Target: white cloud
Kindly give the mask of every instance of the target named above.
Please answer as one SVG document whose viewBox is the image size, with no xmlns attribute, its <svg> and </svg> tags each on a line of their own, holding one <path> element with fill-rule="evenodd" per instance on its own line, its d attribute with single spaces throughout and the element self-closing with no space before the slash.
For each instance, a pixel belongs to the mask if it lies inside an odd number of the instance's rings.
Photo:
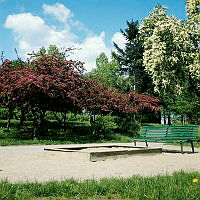
<svg viewBox="0 0 200 200">
<path fill-rule="evenodd" d="M 12 30 L 15 34 L 15 39 L 18 43 L 19 44 L 19 48 L 22 52 L 26 53 L 31 51 L 36 50 L 43 46 L 48 46 L 52 44 L 59 46 L 70 46 L 73 44 L 77 37 L 65 27 L 63 30 L 57 31 L 55 26 L 48 26 L 43 19 L 37 16 L 34 16 L 30 13 L 21 13 L 23 14 L 19 14 L 9 15 L 7 18 L 5 23 L 5 27 Z"/>
<path fill-rule="evenodd" d="M 5 27 L 10 28 L 12 28 L 15 32 L 22 33 L 26 32 L 28 28 L 29 31 L 34 31 L 39 28 L 41 27 L 45 27 L 45 23 L 44 20 L 37 16 L 34 16 L 30 13 L 22 13 L 24 14 L 9 15 L 6 20 Z"/>
<path fill-rule="evenodd" d="M 113 36 L 111 40 L 113 42 L 117 44 L 120 48 L 124 48 L 125 46 L 126 40 L 124 36 L 123 36 L 121 32 L 116 32 Z"/>
<path fill-rule="evenodd" d="M 63 4 L 57 3 L 52 5 L 43 4 L 44 15 L 45 14 L 47 14 L 54 17 L 57 20 L 65 24 L 66 27 L 67 25 L 69 29 L 71 25 L 72 26 L 75 27 L 80 31 L 84 31 L 87 35 L 91 35 L 91 31 L 86 28 L 80 21 L 72 19 L 74 15 L 71 10 L 66 7 Z"/>
<path fill-rule="evenodd" d="M 46 14 L 48 14 L 53 15 L 57 20 L 61 22 L 65 22 L 73 16 L 73 14 L 70 9 L 69 9 L 62 4 L 58 3 L 51 5 L 44 4 L 43 7 L 45 15 Z"/>
<path fill-rule="evenodd" d="M 85 67 L 88 71 L 96 66 L 96 59 L 100 53 L 105 52 L 109 57 L 111 48 L 110 50 L 105 43 L 105 33 L 103 32 L 98 35 L 94 35 L 91 31 L 86 29 L 84 25 L 81 28 L 81 22 L 77 21 L 73 21 L 70 17 L 72 16 L 72 12 L 61 4 L 55 4 L 52 6 L 44 5 L 44 10 L 50 14 L 56 17 L 60 20 L 65 19 L 62 24 L 62 28 L 58 30 L 56 25 L 49 25 L 39 16 L 35 16 L 31 13 L 25 13 L 9 15 L 6 20 L 4 26 L 9 29 L 11 29 L 14 34 L 14 38 L 18 45 L 17 49 L 20 51 L 18 53 L 24 57 L 29 53 L 33 51 L 38 51 L 42 46 L 47 47 L 50 45 L 55 45 L 59 47 L 73 47 L 78 48 L 74 52 L 71 57 L 76 60 L 81 60 L 79 61 L 85 62 Z M 83 41 L 78 40 L 79 38 L 73 33 L 73 29 L 77 26 L 79 26 L 81 32 L 85 31 L 87 36 Z M 60 17 L 62 13 L 65 13 L 62 19 Z M 54 12 L 57 8 L 58 13 Z M 55 10 L 52 9 L 55 8 Z"/>
<path fill-rule="evenodd" d="M 98 36 L 94 36 L 88 37 L 82 42 L 84 43 L 76 44 L 75 43 L 75 48 L 77 48 L 77 49 L 74 53 L 73 58 L 76 59 L 80 60 L 84 62 L 85 62 L 85 68 L 89 71 L 96 66 L 96 59 L 99 55 L 99 54 L 103 52 L 107 55 L 109 56 L 110 54 L 110 49 L 106 47 L 105 42 L 105 33 L 103 32 Z"/>
</svg>

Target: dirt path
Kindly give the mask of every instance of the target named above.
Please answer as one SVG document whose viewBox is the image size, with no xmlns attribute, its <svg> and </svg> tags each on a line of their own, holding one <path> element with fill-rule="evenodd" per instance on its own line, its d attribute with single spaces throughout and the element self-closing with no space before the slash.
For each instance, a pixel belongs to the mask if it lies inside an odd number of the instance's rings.
<svg viewBox="0 0 200 200">
<path fill-rule="evenodd" d="M 51 147 L 47 145 L 36 145 L 34 146 L 18 146 L 0 147 L 0 180 L 7 179 L 13 182 L 36 181 L 40 182 L 52 180 L 62 180 L 68 178 L 74 178 L 79 180 L 95 178 L 114 177 L 129 177 L 135 175 L 150 176 L 160 174 L 170 174 L 176 171 L 182 170 L 187 171 L 200 171 L 200 149 L 195 149 L 199 153 L 191 154 L 187 153 L 183 154 L 179 153 L 164 153 L 156 155 L 138 155 L 125 158 L 120 158 L 115 160 L 111 159 L 103 161 L 94 162 L 90 162 L 86 154 L 82 153 L 70 153 L 62 152 L 44 151 L 44 147 Z M 168 149 L 180 149 L 180 146 L 164 146 Z M 71 146 L 73 145 L 52 145 L 56 147 Z M 153 144 L 150 146 L 161 146 L 161 144 Z M 189 147 L 183 149 L 190 150 Z"/>
</svg>

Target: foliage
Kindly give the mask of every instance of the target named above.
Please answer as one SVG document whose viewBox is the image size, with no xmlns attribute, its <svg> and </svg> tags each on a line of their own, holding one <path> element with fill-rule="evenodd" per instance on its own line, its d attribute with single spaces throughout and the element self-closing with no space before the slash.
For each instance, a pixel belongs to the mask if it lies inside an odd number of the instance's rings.
<svg viewBox="0 0 200 200">
<path fill-rule="evenodd" d="M 113 89 L 111 90 L 107 90 L 107 89 L 104 85 L 98 84 L 93 80 L 85 80 L 86 82 L 85 88 L 81 90 L 80 88 L 79 92 L 82 94 L 79 97 L 78 101 L 78 105 L 84 109 L 94 114 L 98 114 L 101 113 L 105 114 L 112 113 L 116 115 L 118 115 L 124 113 L 130 114 L 131 113 L 136 113 L 140 110 L 146 108 L 150 110 L 159 110 L 159 108 L 158 104 L 159 100 L 157 98 L 147 95 L 139 94 L 135 92 L 130 92 L 127 94 L 121 94 L 117 93 L 117 91 Z M 84 98 L 87 96 L 89 98 Z"/>
<path fill-rule="evenodd" d="M 200 118 L 200 98 L 195 95 L 194 93 L 191 93 L 187 92 L 189 93 L 184 93 L 176 98 L 176 100 L 174 104 L 173 103 L 167 107 L 170 109 L 170 110 L 180 114 L 180 115 L 185 116 L 187 117 L 187 121 L 190 123 L 198 123 L 198 122 Z"/>
<path fill-rule="evenodd" d="M 116 43 L 114 43 L 115 49 L 116 47 L 116 53 L 115 51 L 112 53 L 115 59 L 116 59 L 120 66 L 119 71 L 127 76 L 128 81 L 131 82 L 132 86 L 128 89 L 130 90 L 134 90 L 140 93 L 149 92 L 147 93 L 152 93 L 152 81 L 150 77 L 145 70 L 145 66 L 143 64 L 143 53 L 144 51 L 143 42 L 140 38 L 139 28 L 139 24 L 137 20 L 136 22 L 131 21 L 127 21 L 127 26 L 129 27 L 124 30 L 121 30 L 121 32 L 126 39 L 125 49 L 121 49 Z"/>
<path fill-rule="evenodd" d="M 197 88 L 199 97 L 200 95 L 200 56 L 200 52 L 199 48 L 200 42 L 200 1 L 198 0 L 186 0 L 186 9 L 188 17 L 188 21 L 187 19 L 188 25 L 188 31 L 192 38 L 194 45 L 195 43 L 196 49 L 196 50 L 193 55 L 193 61 L 188 67 L 189 70 L 193 79 L 197 82 Z"/>
<path fill-rule="evenodd" d="M 58 56 L 59 54 L 60 57 L 64 57 L 62 53 L 58 47 L 54 45 L 51 45 L 47 48 L 43 47 L 39 49 L 39 51 L 37 53 L 38 57 L 46 55 L 45 56 L 57 55 Z"/>
<path fill-rule="evenodd" d="M 148 17 L 143 20 L 140 30 L 141 37 L 144 41 L 144 58 L 143 62 L 145 66 L 146 71 L 152 76 L 153 82 L 155 86 L 154 88 L 156 92 L 165 93 L 173 92 L 181 94 L 182 89 L 187 87 L 189 80 L 189 73 L 186 68 L 186 64 L 191 63 L 191 52 L 193 52 L 195 48 L 188 34 L 186 25 L 182 22 L 174 17 L 166 15 L 166 8 L 157 5 L 152 13 L 150 13 Z"/>
<path fill-rule="evenodd" d="M 186 0 L 186 9 L 189 20 L 193 21 L 192 22 L 191 27 L 192 25 L 192 29 L 196 28 L 196 30 L 199 30 L 199 25 L 200 27 L 199 23 L 200 19 L 200 12 L 199 7 L 200 9 L 200 4 L 199 0 Z M 194 26 L 195 23 L 195 28 Z"/>
<path fill-rule="evenodd" d="M 98 83 L 106 85 L 109 89 L 115 88 L 119 91 L 123 93 L 125 93 L 130 90 L 131 86 L 131 83 L 127 76 L 122 75 L 119 71 L 120 69 L 120 67 L 116 60 L 112 57 L 112 59 L 110 62 L 105 54 L 106 53 L 102 53 L 97 57 L 96 62 L 96 68 L 95 68 L 90 72 L 86 75 L 90 78 L 95 79 Z"/>
<path fill-rule="evenodd" d="M 153 199 L 151 200 L 161 199 L 170 200 L 174 199 L 191 200 L 195 200 L 199 199 L 200 193 L 200 186 L 199 181 L 200 173 L 196 172 L 192 172 L 188 173 L 182 171 L 171 174 L 173 175 L 146 177 L 135 176 L 128 178 L 106 178 L 99 180 L 91 180 L 77 181 L 73 179 L 69 179 L 64 181 L 54 181 L 43 183 L 33 183 L 29 182 L 23 183 L 11 183 L 5 180 L 0 182 L 0 199 L 9 200 L 34 199 L 93 199 L 130 199 L 139 200 L 141 199 L 146 200 Z"/>
<path fill-rule="evenodd" d="M 33 55 L 28 62 L 22 62 L 22 67 L 16 69 L 11 61 L 5 60 L 3 64 L 0 68 L 0 76 L 1 74 L 0 83 L 0 95 L 1 101 L 3 105 L 13 109 L 17 107 L 21 109 L 28 110 L 32 111 L 34 117 L 38 112 L 40 119 L 40 126 L 44 128 L 44 117 L 47 110 L 56 111 L 67 111 L 75 108 L 74 104 L 74 100 L 76 97 L 75 91 L 81 86 L 80 72 L 82 69 L 82 63 L 75 61 L 60 60 L 60 55 L 44 56 L 40 56 L 38 59 L 37 55 Z"/>
<path fill-rule="evenodd" d="M 153 79 L 154 90 L 161 101 L 163 108 L 168 110 L 168 112 L 174 111 L 179 114 L 188 116 L 190 122 L 198 120 L 199 112 L 199 103 L 200 91 L 199 85 L 200 81 L 199 76 L 200 69 L 199 56 L 199 28 L 198 24 L 199 16 L 199 1 L 187 0 L 187 10 L 189 18 L 185 21 L 180 20 L 172 16 L 168 16 L 166 13 L 167 8 L 159 6 L 159 5 L 155 7 L 153 12 L 150 13 L 148 17 L 144 18 L 139 29 L 140 37 L 144 44 L 143 64 L 145 65 L 145 69 Z M 193 113 L 195 117 L 192 117 Z"/>
<path fill-rule="evenodd" d="M 134 117 L 118 117 L 116 120 L 116 122 L 118 126 L 116 131 L 119 133 L 132 137 L 135 137 L 139 135 L 139 133 L 141 126 L 139 122 L 134 119 L 132 118 Z"/>
<path fill-rule="evenodd" d="M 91 124 L 91 130 L 93 130 L 93 136 L 96 138 L 102 139 L 109 138 L 110 135 L 114 133 L 118 126 L 115 121 L 115 119 L 116 117 L 109 115 L 103 116 L 97 115 L 99 116 L 96 116 L 95 122 Z"/>
<path fill-rule="evenodd" d="M 167 16 L 165 7 L 157 6 L 152 13 L 150 13 L 148 17 L 144 19 L 140 28 L 140 35 L 144 43 L 144 51 L 143 62 L 145 66 L 146 71 L 152 76 L 155 91 L 162 94 L 166 93 L 168 94 L 170 93 L 175 95 L 177 94 L 181 94 L 184 89 L 188 88 L 192 83 L 193 90 L 197 89 L 197 82 L 192 82 L 193 77 L 190 72 L 190 66 L 194 64 L 194 60 L 196 59 L 196 53 L 198 50 L 197 43 L 192 39 L 194 38 L 189 28 L 187 23 L 176 18 L 172 16 Z"/>
<path fill-rule="evenodd" d="M 0 110 L 0 119 L 4 119 L 5 120 L 9 118 L 9 113 L 7 108 L 5 108 L 1 107 Z"/>
<path fill-rule="evenodd" d="M 9 124 L 15 109 L 19 109 L 21 114 L 20 119 L 21 120 L 20 127 L 26 119 L 27 114 L 31 112 L 32 116 L 31 117 L 34 123 L 36 137 L 47 134 L 48 130 L 47 124 L 47 120 L 50 115 L 46 116 L 47 112 L 52 112 L 60 124 L 64 123 L 64 128 L 67 117 L 66 113 L 70 111 L 76 113 L 80 112 L 84 110 L 93 114 L 122 113 L 128 113 L 137 112 L 143 108 L 147 108 L 151 110 L 158 109 L 157 105 L 158 101 L 156 98 L 139 94 L 132 92 L 128 94 L 120 94 L 115 90 L 108 89 L 105 85 L 99 84 L 94 80 L 84 78 L 82 74 L 83 70 L 83 64 L 78 61 L 67 60 L 64 54 L 59 53 L 57 47 L 51 47 L 46 51 L 43 47 L 38 54 L 34 54 L 25 62 L 19 60 L 17 67 L 13 61 L 5 60 L 0 68 L 0 102 L 3 106 L 8 108 L 9 116 Z"/>
<path fill-rule="evenodd" d="M 68 126 L 69 127 L 66 131 L 59 129 L 55 127 L 49 128 L 48 132 L 49 133 L 45 135 L 45 138 L 40 136 L 39 138 L 34 138 L 33 126 L 22 127 L 24 128 L 22 129 L 17 129 L 16 126 L 12 125 L 12 126 L 8 132 L 6 128 L 0 128 L 0 146 L 21 145 L 44 144 L 73 144 L 80 143 L 78 144 L 91 143 L 103 143 L 118 142 L 116 143 L 122 142 L 122 143 L 126 142 L 130 142 L 133 140 L 129 137 L 118 133 L 112 133 L 115 128 L 116 124 L 111 120 L 105 118 L 101 120 L 105 123 L 99 128 L 105 128 L 103 129 L 107 131 L 102 134 L 102 130 L 98 130 L 100 135 L 93 135 L 91 126 L 89 124 L 81 123 L 75 122 L 77 123 L 69 123 Z"/>
</svg>

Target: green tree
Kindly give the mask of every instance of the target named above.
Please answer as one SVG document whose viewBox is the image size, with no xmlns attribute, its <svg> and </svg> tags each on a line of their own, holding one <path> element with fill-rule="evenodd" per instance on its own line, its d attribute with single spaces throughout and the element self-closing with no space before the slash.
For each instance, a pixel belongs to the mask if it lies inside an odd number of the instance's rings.
<svg viewBox="0 0 200 200">
<path fill-rule="evenodd" d="M 120 67 L 116 60 L 112 57 L 111 61 L 109 61 L 107 55 L 106 57 L 105 53 L 102 53 L 97 57 L 96 62 L 96 68 L 95 68 L 90 72 L 86 75 L 88 75 L 93 79 L 94 79 L 99 83 L 106 85 L 109 89 L 114 88 L 118 89 L 120 92 L 125 93 L 130 90 L 131 84 L 131 83 L 127 76 L 122 75 L 119 71 Z"/>
<path fill-rule="evenodd" d="M 127 41 L 124 49 L 120 48 L 115 42 L 114 45 L 117 51 L 112 53 L 115 59 L 116 59 L 120 66 L 119 71 L 127 76 L 128 76 L 132 83 L 132 88 L 130 89 L 133 89 L 140 93 L 149 92 L 147 93 L 152 93 L 152 81 L 150 76 L 149 76 L 145 70 L 145 67 L 143 63 L 143 54 L 144 50 L 143 46 L 143 42 L 140 38 L 139 28 L 139 24 L 137 20 L 136 22 L 131 21 L 127 21 L 127 25 L 128 27 L 124 30 L 121 29 L 121 32 Z"/>
<path fill-rule="evenodd" d="M 49 56 L 54 54 L 59 55 L 61 56 L 62 54 L 61 50 L 55 45 L 51 45 L 47 48 L 43 47 L 41 47 L 37 53 L 37 54 L 45 56 L 43 55 L 48 56 Z"/>
<path fill-rule="evenodd" d="M 200 44 L 200 1 L 198 0 L 186 0 L 186 9 L 188 17 L 187 23 L 188 25 L 188 31 L 191 36 L 196 48 L 196 50 L 193 54 L 193 61 L 188 67 L 189 70 L 193 79 L 195 80 L 196 84 L 196 88 L 198 92 L 198 96 L 200 96 L 200 48 L 199 50 Z"/>
</svg>

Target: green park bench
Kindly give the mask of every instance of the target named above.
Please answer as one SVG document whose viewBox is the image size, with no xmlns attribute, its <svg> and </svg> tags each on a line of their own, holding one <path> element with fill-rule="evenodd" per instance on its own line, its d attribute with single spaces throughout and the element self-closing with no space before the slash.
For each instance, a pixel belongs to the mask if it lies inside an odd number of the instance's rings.
<svg viewBox="0 0 200 200">
<path fill-rule="evenodd" d="M 139 137 L 135 138 L 133 138 L 133 141 L 136 147 L 136 142 L 145 142 L 147 147 L 148 147 L 148 143 L 146 142 L 154 142 L 165 143 L 176 142 L 180 143 L 181 149 L 181 153 L 183 153 L 183 143 L 186 142 L 190 142 L 191 144 L 192 151 L 194 154 L 194 148 L 193 141 L 198 141 L 198 126 L 143 126 L 141 130 L 141 133 Z"/>
</svg>

